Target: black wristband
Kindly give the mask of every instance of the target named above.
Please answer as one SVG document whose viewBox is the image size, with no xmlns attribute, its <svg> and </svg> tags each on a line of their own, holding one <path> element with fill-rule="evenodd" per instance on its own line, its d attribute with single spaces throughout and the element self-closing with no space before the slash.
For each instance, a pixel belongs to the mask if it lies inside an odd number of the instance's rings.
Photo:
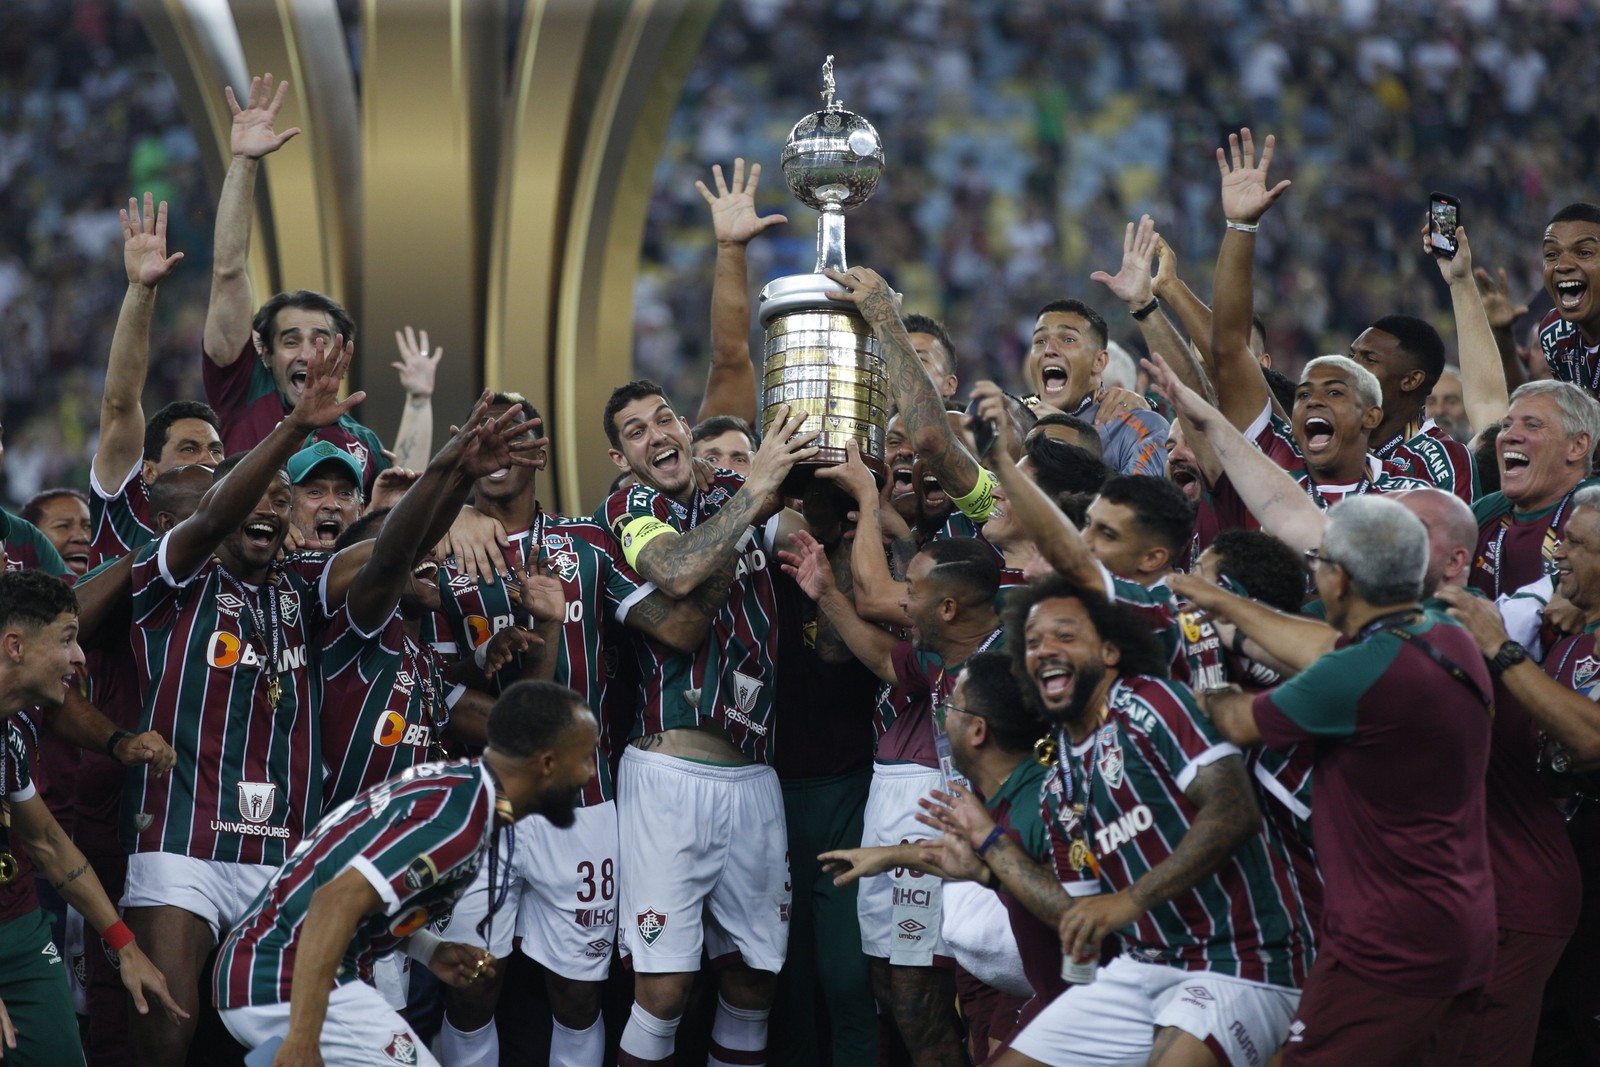
<svg viewBox="0 0 1600 1067">
<path fill-rule="evenodd" d="M 105 754 L 112 759 L 116 759 L 115 748 L 119 742 L 125 739 L 136 737 L 134 733 L 125 729 L 118 728 L 110 736 L 105 744 Z"/>
<path fill-rule="evenodd" d="M 1142 307 L 1130 313 L 1133 320 L 1137 322 L 1142 322 L 1151 314 L 1159 308 L 1160 304 L 1158 298 L 1152 297 L 1149 303 Z"/>
</svg>

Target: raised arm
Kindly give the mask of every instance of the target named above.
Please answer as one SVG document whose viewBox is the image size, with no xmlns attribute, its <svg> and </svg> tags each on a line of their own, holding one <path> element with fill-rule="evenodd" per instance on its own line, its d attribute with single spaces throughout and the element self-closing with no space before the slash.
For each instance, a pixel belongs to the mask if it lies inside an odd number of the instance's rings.
<svg viewBox="0 0 1600 1067">
<path fill-rule="evenodd" d="M 892 400 L 901 414 L 907 435 L 917 454 L 953 501 L 968 497 L 979 487 L 982 470 L 950 426 L 943 401 L 917 356 L 901 317 L 893 290 L 881 276 L 869 268 L 856 267 L 845 273 L 825 269 L 823 273 L 844 288 L 825 295 L 854 303 L 883 346 Z"/>
<path fill-rule="evenodd" d="M 1461 369 L 1463 400 L 1469 423 L 1476 428 L 1497 424 L 1509 407 L 1507 374 L 1494 333 L 1486 313 L 1484 299 L 1473 271 L 1470 247 L 1464 227 L 1457 227 L 1458 251 L 1454 258 L 1434 257 L 1439 270 L 1449 287 L 1456 326 L 1459 365 Z M 1424 245 L 1431 248 L 1424 230 Z"/>
<path fill-rule="evenodd" d="M 1231 623 L 1274 658 L 1293 671 L 1303 670 L 1337 646 L 1338 632 L 1327 624 L 1307 616 L 1285 614 L 1255 600 L 1239 596 L 1195 575 L 1175 574 L 1169 577 L 1168 585 L 1177 595 L 1186 598 L 1213 615 Z"/>
<path fill-rule="evenodd" d="M 147 373 L 151 323 L 157 286 L 184 257 L 182 253 L 166 254 L 167 202 L 154 207 L 152 193 L 146 192 L 142 213 L 137 199 L 130 198 L 127 209 L 119 212 L 124 240 L 124 261 L 128 284 L 112 338 L 100 414 L 100 438 L 93 461 L 95 480 L 109 492 L 114 489 L 142 457 L 145 422 L 141 399 Z"/>
<path fill-rule="evenodd" d="M 716 242 L 716 255 L 711 308 L 711 361 L 705 393 L 695 422 L 719 415 L 735 415 L 753 425 L 757 419 L 756 376 L 749 349 L 750 311 L 746 249 L 749 241 L 770 227 L 788 221 L 783 215 L 757 216 L 754 202 L 762 168 L 753 163 L 745 180 L 745 161 L 739 157 L 734 164 L 731 187 L 725 182 L 720 165 L 713 165 L 714 193 L 700 180 L 695 186 L 710 207 Z"/>
<path fill-rule="evenodd" d="M 854 500 L 857 516 L 856 534 L 850 544 L 851 598 L 859 615 L 869 622 L 903 626 L 907 620 L 902 605 L 905 583 L 894 579 L 882 546 L 881 495 L 874 476 L 861 460 L 858 448 L 853 438 L 846 444 L 847 458 L 845 463 L 818 471 L 817 477 L 832 481 Z"/>
<path fill-rule="evenodd" d="M 1178 379 L 1167 362 L 1157 353 L 1143 363 L 1157 392 L 1168 399 L 1180 415 L 1201 434 L 1241 499 L 1266 531 L 1300 552 L 1320 545 L 1326 517 L 1288 473 L 1252 443 L 1214 407 Z"/>
<path fill-rule="evenodd" d="M 432 399 L 437 369 L 443 354 L 442 348 L 430 349 L 427 330 L 420 331 L 420 340 L 408 324 L 403 332 L 397 330 L 395 334 L 400 359 L 390 364 L 396 370 L 406 397 L 393 449 L 395 467 L 417 469 L 426 462 L 431 446 L 434 421 Z"/>
<path fill-rule="evenodd" d="M 1515 322 L 1530 310 L 1527 304 L 1518 304 L 1512 297 L 1505 267 L 1497 269 L 1497 280 L 1484 268 L 1476 267 L 1474 274 L 1500 358 L 1507 388 L 1512 390 L 1529 380 L 1528 368 L 1520 356 L 1513 329 Z"/>
<path fill-rule="evenodd" d="M 1104 589 L 1104 581 L 1099 565 L 1077 527 L 1037 485 L 1012 463 L 997 463 L 995 474 L 1005 493 L 1011 514 L 1035 542 L 1039 555 L 1056 571 L 1086 589 Z M 993 421 L 999 435 L 997 450 L 1006 455 L 1013 431 L 1006 415 L 1004 395 L 995 383 L 982 380 L 973 387 L 973 397 L 979 401 L 979 417 Z"/>
<path fill-rule="evenodd" d="M 915 817 L 925 825 L 945 831 L 946 853 L 956 841 L 993 874 L 973 873 L 973 880 L 992 887 L 997 883 L 1041 921 L 1054 928 L 1076 905 L 1051 869 L 1030 855 L 1008 834 L 1002 834 L 989 841 L 996 824 L 991 815 L 970 791 L 958 783 L 951 783 L 949 791 L 933 790 L 928 798 L 919 800 L 920 811 Z M 980 857 L 976 852 L 987 844 L 987 849 Z"/>
<path fill-rule="evenodd" d="M 811 444 L 818 432 L 799 432 L 807 413 L 790 414 L 787 408 L 782 408 L 773 430 L 755 453 L 746 482 L 713 517 L 678 536 L 656 536 L 641 548 L 632 563 L 634 570 L 670 597 L 682 599 L 709 577 L 734 553 L 748 526 L 763 521 L 775 512 L 782 483 L 796 462 L 813 457 L 818 450 Z"/>
<path fill-rule="evenodd" d="M 1269 188 L 1267 178 L 1275 146 L 1274 136 L 1267 136 L 1258 167 L 1255 161 L 1253 137 L 1248 127 L 1230 136 L 1228 150 L 1217 148 L 1216 158 L 1221 176 L 1221 201 L 1227 228 L 1220 246 L 1213 287 L 1213 311 L 1211 340 L 1212 376 L 1223 413 L 1240 430 L 1250 425 L 1272 398 L 1260 366 L 1249 347 L 1253 313 L 1253 258 L 1256 244 L 1255 230 L 1265 213 L 1291 183 L 1286 179 Z"/>
<path fill-rule="evenodd" d="M 165 548 L 168 570 L 174 578 L 185 580 L 197 572 L 220 543 L 250 515 L 291 455 L 300 448 L 309 434 L 332 423 L 366 398 L 360 390 L 341 402 L 338 396 L 341 381 L 353 357 L 354 347 L 338 337 L 331 348 L 316 348 L 309 357 L 306 382 L 301 399 L 269 435 L 247 453 L 243 460 L 203 496 L 194 513 L 170 531 Z"/>
<path fill-rule="evenodd" d="M 476 479 L 511 466 L 533 466 L 536 462 L 532 455 L 548 442 L 535 436 L 538 421 L 520 422 L 521 405 L 514 405 L 496 419 L 487 415 L 493 393 L 484 391 L 465 423 L 429 462 L 421 478 L 385 518 L 370 555 L 348 587 L 345 600 L 352 623 L 363 633 L 376 632 L 394 613 L 418 560 L 447 533 Z M 338 598 L 330 585 L 330 600 Z"/>
<path fill-rule="evenodd" d="M 836 583 L 823 545 L 808 533 L 800 532 L 790 537 L 794 551 L 780 550 L 778 554 L 784 570 L 818 606 L 832 624 L 839 636 L 858 659 L 883 681 L 891 683 L 897 681 L 891 653 L 898 642 L 891 633 L 861 618 L 850 599 L 841 592 Z"/>
<path fill-rule="evenodd" d="M 1162 302 L 1163 308 L 1171 312 L 1198 352 L 1202 371 L 1209 376 L 1211 364 L 1210 338 L 1212 327 L 1211 309 L 1189 287 L 1179 275 L 1176 254 L 1167 241 L 1157 232 L 1156 237 L 1156 272 L 1152 282 L 1152 294 Z"/>
<path fill-rule="evenodd" d="M 247 107 L 240 109 L 231 87 L 224 88 L 233 115 L 230 142 L 232 157 L 220 197 L 215 222 L 212 284 L 202 341 L 207 355 L 217 366 L 228 366 L 235 362 L 250 339 L 254 302 L 247 270 L 247 257 L 255 204 L 255 183 L 260 160 L 300 133 L 297 127 L 277 134 L 273 126 L 290 84 L 283 81 L 274 93 L 271 73 L 252 79 Z"/>
<path fill-rule="evenodd" d="M 1155 297 L 1151 269 L 1160 241 L 1150 215 L 1143 215 L 1137 225 L 1130 222 L 1125 229 L 1123 257 L 1118 273 L 1114 276 L 1099 270 L 1090 275 L 1090 280 L 1104 284 L 1119 300 L 1123 301 L 1131 315 L 1144 314 L 1134 319 L 1148 352 L 1175 352 L 1185 347 L 1185 343 Z M 1187 386 L 1203 395 L 1209 390 L 1209 384 L 1192 364 L 1182 363 L 1176 368 Z M 1153 300 L 1158 305 L 1151 310 Z"/>
</svg>

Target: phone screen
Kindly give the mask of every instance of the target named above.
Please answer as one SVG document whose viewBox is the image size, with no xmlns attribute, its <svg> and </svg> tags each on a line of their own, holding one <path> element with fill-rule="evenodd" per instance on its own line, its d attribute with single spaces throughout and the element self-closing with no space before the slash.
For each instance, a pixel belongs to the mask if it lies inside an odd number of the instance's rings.
<svg viewBox="0 0 1600 1067">
<path fill-rule="evenodd" d="M 1450 257 L 1455 255 L 1459 247 L 1456 237 L 1459 214 L 1459 203 L 1453 199 L 1445 199 L 1437 195 L 1430 199 L 1431 243 L 1437 253 Z"/>
</svg>

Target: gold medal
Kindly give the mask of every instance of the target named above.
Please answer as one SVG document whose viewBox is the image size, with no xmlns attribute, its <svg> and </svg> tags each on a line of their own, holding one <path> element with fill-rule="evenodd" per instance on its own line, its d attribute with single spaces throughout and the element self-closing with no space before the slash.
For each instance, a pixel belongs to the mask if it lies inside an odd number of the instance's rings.
<svg viewBox="0 0 1600 1067">
<path fill-rule="evenodd" d="M 1045 737 L 1035 742 L 1033 749 L 1034 757 L 1037 763 L 1046 768 L 1052 767 L 1056 763 L 1057 743 L 1053 738 Z"/>
<path fill-rule="evenodd" d="M 1074 871 L 1081 873 L 1089 866 L 1089 851 L 1085 841 L 1079 838 L 1072 841 L 1069 852 L 1069 862 Z"/>
<path fill-rule="evenodd" d="M 278 706 L 281 698 L 281 680 L 275 676 L 269 679 L 267 689 L 267 697 L 271 708 L 275 710 Z"/>
<path fill-rule="evenodd" d="M 0 851 L 0 886 L 9 884 L 16 878 L 20 870 L 20 865 L 13 854 L 8 851 Z"/>
</svg>

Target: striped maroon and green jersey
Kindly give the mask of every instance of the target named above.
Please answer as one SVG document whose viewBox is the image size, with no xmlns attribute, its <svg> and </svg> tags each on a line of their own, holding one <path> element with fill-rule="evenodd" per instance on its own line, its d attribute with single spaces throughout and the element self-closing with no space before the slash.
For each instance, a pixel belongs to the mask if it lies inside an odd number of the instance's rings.
<svg viewBox="0 0 1600 1067">
<path fill-rule="evenodd" d="M 140 549 L 155 538 L 154 521 L 151 511 L 148 488 L 141 475 L 142 460 L 135 464 L 119 486 L 109 489 L 101 485 L 92 468 L 90 476 L 91 545 L 89 551 L 89 567 L 94 568 L 106 561 Z"/>
<path fill-rule="evenodd" d="M 371 979 L 373 961 L 396 950 L 409 935 L 450 910 L 479 871 L 494 824 L 494 788 L 486 768 L 476 759 L 415 765 L 398 777 L 361 793 L 325 816 L 291 858 L 275 873 L 246 916 L 221 944 L 213 974 L 213 995 L 219 1009 L 289 1003 L 296 955 L 315 892 L 351 868 L 361 873 L 383 900 L 383 910 L 363 917 L 343 955 L 335 986 Z"/>
<path fill-rule="evenodd" d="M 1591 395 L 1600 396 L 1600 346 L 1590 346 L 1584 341 L 1577 323 L 1563 319 L 1559 311 L 1552 308 L 1540 322 L 1538 335 L 1542 353 L 1554 377 L 1558 380 L 1573 383 Z"/>
<path fill-rule="evenodd" d="M 991 797 L 985 798 L 985 805 L 995 823 L 1015 841 L 1031 859 L 1048 866 L 1052 865 L 1052 845 L 1041 802 L 1045 790 L 1048 771 L 1031 756 L 1026 756 L 1012 771 Z M 1016 898 L 1000 886 L 998 892 L 1019 952 L 1023 971 L 1036 996 L 1046 1003 L 1066 989 L 1060 975 L 1062 952 L 1055 928 L 1042 922 Z M 1099 891 L 1092 883 L 1086 883 L 1085 894 Z"/>
<path fill-rule="evenodd" d="M 168 775 L 154 775 L 145 765 L 128 771 L 122 807 L 124 847 L 131 852 L 165 852 L 220 861 L 276 865 L 282 863 L 322 810 L 323 771 L 318 716 L 322 701 L 320 672 L 311 657 L 325 620 L 319 585 L 329 557 L 317 552 L 294 555 L 275 567 L 269 583 L 258 591 L 235 583 L 214 556 L 189 580 L 178 582 L 167 566 L 164 537 L 138 551 L 132 574 L 134 646 L 142 703 L 139 731 L 156 730 L 176 749 L 178 764 Z M 274 643 L 256 627 L 252 601 L 269 625 L 278 618 L 277 663 L 281 694 L 277 708 L 270 704 L 266 650 Z"/>
<path fill-rule="evenodd" d="M 1376 447 L 1373 453 L 1380 459 L 1399 466 L 1407 474 L 1457 496 L 1471 506 L 1481 492 L 1475 462 L 1469 448 L 1441 428 L 1430 418 L 1419 425 L 1408 425 L 1404 433 Z"/>
<path fill-rule="evenodd" d="M 330 811 L 362 791 L 430 759 L 430 750 L 449 722 L 444 664 L 438 653 L 411 640 L 398 610 L 374 633 L 363 633 L 350 618 L 347 605 L 341 605 L 332 615 L 321 637 L 319 663 L 322 677 L 321 738 L 326 772 L 323 808 Z"/>
<path fill-rule="evenodd" d="M 714 721 L 746 756 L 757 762 L 770 762 L 773 753 L 774 703 L 771 683 L 775 677 L 780 615 L 773 573 L 777 566 L 774 549 L 781 512 L 760 529 L 748 527 L 736 548 L 739 558 L 727 601 L 713 621 L 709 637 L 692 656 L 684 654 L 637 632 L 633 644 L 645 686 L 639 717 L 631 736 L 637 737 Z M 614 492 L 595 516 L 612 536 L 615 568 L 635 589 L 618 608 L 617 617 L 625 623 L 629 609 L 656 590 L 626 562 L 620 547 L 625 526 L 636 519 L 654 519 L 669 525 L 680 534 L 713 517 L 743 484 L 738 475 L 721 470 L 708 491 L 697 490 L 689 507 L 645 484 Z"/>
<path fill-rule="evenodd" d="M 1185 792 L 1205 766 L 1240 752 L 1218 736 L 1184 687 L 1150 676 L 1119 677 L 1109 693 L 1107 720 L 1072 751 L 1074 802 L 1085 804 L 1083 832 L 1098 867 L 1101 889 L 1107 892 L 1123 892 L 1173 853 L 1200 809 Z M 1146 913 L 1138 922 L 1119 932 L 1125 950 L 1139 959 L 1293 988 L 1302 985 L 1311 961 L 1313 941 L 1295 871 L 1274 824 L 1268 821 L 1213 874 Z M 1062 789 L 1046 790 L 1047 812 L 1058 852 L 1070 847 L 1069 810 L 1061 808 Z"/>
<path fill-rule="evenodd" d="M 562 582 L 566 606 L 553 680 L 578 692 L 597 714 L 604 704 L 607 686 L 605 624 L 636 586 L 620 575 L 612 554 L 612 542 L 605 530 L 591 521 L 540 514 L 535 526 L 542 526 L 542 546 L 534 547 L 530 529 L 511 534 L 505 554 L 508 567 L 532 567 L 542 558 L 550 575 Z M 444 654 L 466 656 L 500 630 L 517 623 L 526 614 L 514 601 L 515 583 L 486 584 L 459 569 L 451 559 L 440 576 L 442 632 L 433 647 Z M 582 791 L 585 806 L 614 799 L 614 783 L 605 757 L 610 740 L 602 722 L 597 776 Z M 524 667 L 519 656 L 499 671 L 494 681 L 501 691 L 518 680 Z"/>
<path fill-rule="evenodd" d="M 14 879 L 0 886 L 0 924 L 8 923 L 36 910 L 39 906 L 32 861 L 26 850 L 9 839 L 10 805 L 27 801 L 38 795 L 31 767 L 36 738 L 32 736 L 32 725 L 19 722 L 22 716 L 12 716 L 0 721 L 0 818 L 0 850 L 11 851 L 17 863 Z"/>
<path fill-rule="evenodd" d="M 1186 682 L 1190 665 L 1185 655 L 1185 644 L 1180 622 L 1178 600 L 1164 579 L 1151 586 L 1146 586 L 1132 580 L 1113 574 L 1104 565 L 1097 562 L 1107 599 L 1126 608 L 1143 621 L 1162 649 L 1172 679 Z"/>
<path fill-rule="evenodd" d="M 33 524 L 0 508 L 0 549 L 4 549 L 5 569 L 15 571 L 36 569 L 72 581 L 73 577 L 52 542 Z"/>
<path fill-rule="evenodd" d="M 958 509 L 952 508 L 949 514 L 935 531 L 929 540 L 964 538 L 971 538 L 977 540 L 992 551 L 1000 565 L 1004 567 L 1004 555 L 1001 550 L 985 539 L 982 532 L 984 524 L 976 522 Z"/>
</svg>

